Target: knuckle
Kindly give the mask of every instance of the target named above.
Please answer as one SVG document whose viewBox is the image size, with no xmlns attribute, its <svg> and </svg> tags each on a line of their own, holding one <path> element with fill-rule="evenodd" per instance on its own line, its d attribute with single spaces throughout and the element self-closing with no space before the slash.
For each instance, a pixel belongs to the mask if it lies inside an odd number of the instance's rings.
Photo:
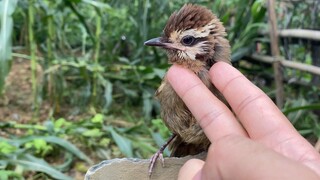
<svg viewBox="0 0 320 180">
<path fill-rule="evenodd" d="M 204 84 L 202 82 L 198 82 L 200 83 L 197 83 L 192 86 L 191 86 L 185 90 L 185 91 L 181 93 L 181 98 L 184 99 L 191 93 L 195 90 L 202 85 Z"/>
<path fill-rule="evenodd" d="M 210 127 L 210 125 L 221 117 L 225 112 L 217 110 L 212 109 L 214 110 L 212 110 L 204 115 L 199 119 L 199 124 L 203 129 L 204 130 L 209 127 Z"/>
<path fill-rule="evenodd" d="M 263 100 L 267 97 L 264 93 L 260 92 L 258 92 L 254 94 L 247 94 L 247 96 L 241 100 L 237 107 L 236 106 L 235 111 L 239 116 L 243 110 L 250 106 L 254 106 L 253 105 L 257 104 L 258 101 Z M 256 109 L 257 109 L 256 105 L 255 108 Z"/>
</svg>

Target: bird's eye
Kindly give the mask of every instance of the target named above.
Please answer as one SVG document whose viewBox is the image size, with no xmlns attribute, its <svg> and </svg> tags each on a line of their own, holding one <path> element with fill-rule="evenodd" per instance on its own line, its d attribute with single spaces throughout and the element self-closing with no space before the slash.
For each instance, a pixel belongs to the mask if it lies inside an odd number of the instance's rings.
<svg viewBox="0 0 320 180">
<path fill-rule="evenodd" d="M 193 45 L 195 41 L 195 37 L 191 36 L 186 36 L 182 38 L 181 43 L 184 45 L 188 46 Z"/>
</svg>

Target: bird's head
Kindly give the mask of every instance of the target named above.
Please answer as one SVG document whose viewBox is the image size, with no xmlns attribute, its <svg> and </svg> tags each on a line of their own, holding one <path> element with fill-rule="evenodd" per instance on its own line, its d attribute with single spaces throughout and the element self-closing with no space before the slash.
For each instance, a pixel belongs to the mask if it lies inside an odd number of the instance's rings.
<svg viewBox="0 0 320 180">
<path fill-rule="evenodd" d="M 205 66 L 209 68 L 217 61 L 221 61 L 230 62 L 230 48 L 228 40 L 225 38 L 226 34 L 225 29 L 219 19 L 208 9 L 202 6 L 186 4 L 178 12 L 174 12 L 170 17 L 163 31 L 163 35 L 157 38 L 151 39 L 145 42 L 145 45 L 152 46 L 157 46 L 166 49 L 170 63 L 175 63 L 188 66 Z"/>
</svg>

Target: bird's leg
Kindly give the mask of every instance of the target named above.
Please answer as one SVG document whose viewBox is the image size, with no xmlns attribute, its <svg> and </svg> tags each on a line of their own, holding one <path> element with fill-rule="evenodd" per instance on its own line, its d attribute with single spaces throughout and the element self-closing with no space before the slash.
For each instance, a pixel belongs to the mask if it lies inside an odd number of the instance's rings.
<svg viewBox="0 0 320 180">
<path fill-rule="evenodd" d="M 161 160 L 162 164 L 163 168 L 164 167 L 164 163 L 163 152 L 165 149 L 171 142 L 176 136 L 176 134 L 172 134 L 165 144 L 163 144 L 157 152 L 151 157 L 149 167 L 149 177 L 151 176 L 153 168 L 154 168 L 155 163 L 158 158 Z"/>
</svg>

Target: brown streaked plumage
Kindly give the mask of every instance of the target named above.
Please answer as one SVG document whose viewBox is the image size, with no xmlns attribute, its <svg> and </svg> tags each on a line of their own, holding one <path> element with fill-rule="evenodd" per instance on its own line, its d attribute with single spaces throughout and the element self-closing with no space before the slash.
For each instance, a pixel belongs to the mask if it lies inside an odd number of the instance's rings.
<svg viewBox="0 0 320 180">
<path fill-rule="evenodd" d="M 152 39 L 146 42 L 145 45 L 162 47 L 166 50 L 168 57 L 170 63 L 178 64 L 193 71 L 211 91 L 214 95 L 227 104 L 224 98 L 221 94 L 212 84 L 209 76 L 208 71 L 213 64 L 218 61 L 222 61 L 230 63 L 230 46 L 228 40 L 224 37 L 227 35 L 223 26 L 219 19 L 208 9 L 202 6 L 186 4 L 178 12 L 174 12 L 170 17 L 165 27 L 161 37 Z M 207 150 L 211 142 L 207 138 L 194 117 L 181 99 L 176 93 L 166 79 L 165 76 L 162 82 L 156 93 L 156 96 L 160 102 L 161 106 L 161 116 L 164 122 L 169 129 L 176 136 L 170 144 L 171 156 L 179 157 L 189 155 L 193 155 Z M 153 165 L 152 163 L 151 170 Z"/>
</svg>

